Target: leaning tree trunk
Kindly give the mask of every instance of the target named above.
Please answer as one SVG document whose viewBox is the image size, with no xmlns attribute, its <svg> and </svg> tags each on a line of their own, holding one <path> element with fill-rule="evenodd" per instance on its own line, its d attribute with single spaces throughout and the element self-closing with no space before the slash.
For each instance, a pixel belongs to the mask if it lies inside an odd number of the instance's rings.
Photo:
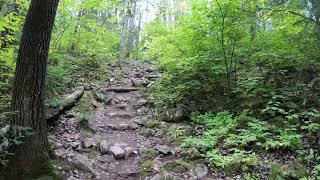
<svg viewBox="0 0 320 180">
<path fill-rule="evenodd" d="M 15 81 L 13 86 L 12 107 L 14 113 L 11 123 L 12 127 L 20 126 L 24 127 L 28 127 L 32 129 L 32 134 L 26 137 L 23 144 L 19 145 L 16 149 L 14 158 L 9 162 L 9 171 L 14 173 L 8 173 L 11 178 L 18 179 L 26 179 L 26 177 L 30 177 L 30 179 L 50 172 L 49 153 L 45 114 L 45 105 L 44 101 L 45 97 L 45 84 L 47 65 L 48 53 L 53 26 L 59 0 L 32 0 L 29 9 L 23 31 L 20 47 L 18 53 L 15 77 Z"/>
</svg>

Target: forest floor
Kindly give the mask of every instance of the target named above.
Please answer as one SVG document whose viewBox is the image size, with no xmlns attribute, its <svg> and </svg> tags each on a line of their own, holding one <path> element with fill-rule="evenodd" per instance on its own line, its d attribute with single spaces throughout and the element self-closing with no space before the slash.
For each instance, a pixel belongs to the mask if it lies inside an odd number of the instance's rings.
<svg viewBox="0 0 320 180">
<path fill-rule="evenodd" d="M 160 122 L 156 118 L 157 111 L 148 95 L 148 88 L 161 78 L 161 74 L 157 73 L 153 66 L 143 63 L 132 65 L 128 64 L 116 65 L 108 64 L 105 68 L 105 74 L 108 74 L 108 79 L 102 80 L 98 85 L 91 83 L 85 84 L 85 93 L 78 105 L 60 117 L 55 126 L 51 127 L 49 138 L 53 145 L 54 150 L 57 157 L 57 168 L 63 175 L 66 179 L 73 180 L 99 179 L 104 180 L 139 179 L 148 179 L 152 180 L 169 179 L 215 179 L 206 163 L 201 159 L 196 161 L 186 162 L 182 160 L 183 156 L 195 156 L 194 152 L 182 152 L 177 142 L 172 139 L 169 134 L 170 128 L 187 128 L 185 124 Z"/>
</svg>

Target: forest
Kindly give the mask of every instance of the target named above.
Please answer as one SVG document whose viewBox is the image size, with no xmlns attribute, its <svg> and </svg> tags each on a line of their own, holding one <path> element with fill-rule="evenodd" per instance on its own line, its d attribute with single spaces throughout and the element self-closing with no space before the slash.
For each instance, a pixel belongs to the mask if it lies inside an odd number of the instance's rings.
<svg viewBox="0 0 320 180">
<path fill-rule="evenodd" d="M 0 180 L 91 180 L 246 180 L 320 180 L 320 0 L 74 0 L 0 0 Z"/>
</svg>

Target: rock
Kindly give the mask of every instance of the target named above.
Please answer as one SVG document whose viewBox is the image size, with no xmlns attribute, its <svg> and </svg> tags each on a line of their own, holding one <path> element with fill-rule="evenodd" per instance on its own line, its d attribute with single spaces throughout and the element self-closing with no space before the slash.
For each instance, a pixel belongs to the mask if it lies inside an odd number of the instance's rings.
<svg viewBox="0 0 320 180">
<path fill-rule="evenodd" d="M 113 130 L 118 130 L 118 126 L 113 124 L 107 124 L 106 127 Z"/>
<path fill-rule="evenodd" d="M 161 178 L 159 179 L 168 180 L 184 180 L 176 176 L 165 171 L 163 171 L 161 175 Z"/>
<path fill-rule="evenodd" d="M 180 161 L 169 161 L 165 163 L 164 163 L 162 167 L 161 166 L 161 170 L 163 170 L 170 173 L 184 173 L 188 172 L 191 168 L 191 165 L 186 162 Z"/>
<path fill-rule="evenodd" d="M 206 156 L 202 154 L 201 154 L 198 149 L 194 148 L 189 148 L 189 149 L 181 151 L 179 155 L 179 157 L 183 158 L 190 159 L 194 160 L 203 158 Z"/>
<path fill-rule="evenodd" d="M 75 159 L 75 160 L 71 162 L 75 165 L 74 166 L 80 170 L 90 173 L 93 175 L 94 175 L 94 170 L 91 164 L 89 158 L 81 154 L 76 154 Z"/>
<path fill-rule="evenodd" d="M 73 149 L 76 149 L 80 147 L 80 143 L 78 142 L 71 142 L 70 144 Z"/>
<path fill-rule="evenodd" d="M 146 128 L 154 128 L 160 125 L 162 123 L 157 120 L 149 120 L 147 121 L 146 121 L 144 125 L 145 125 Z"/>
<path fill-rule="evenodd" d="M 132 85 L 135 87 L 145 87 L 149 85 L 150 83 L 150 81 L 148 79 L 144 78 L 140 79 L 132 79 Z"/>
<path fill-rule="evenodd" d="M 105 95 L 100 92 L 95 90 L 96 91 L 92 91 L 93 96 L 95 100 L 101 103 L 103 103 L 107 105 L 112 101 L 113 97 L 111 96 Z"/>
<path fill-rule="evenodd" d="M 120 124 L 118 128 L 118 130 L 129 130 L 130 129 L 130 125 L 128 124 Z"/>
<path fill-rule="evenodd" d="M 121 118 L 130 119 L 135 115 L 125 112 L 112 112 L 114 113 L 110 113 L 108 114 L 110 118 Z"/>
<path fill-rule="evenodd" d="M 125 149 L 126 153 L 126 158 L 135 156 L 137 153 L 137 152 L 132 149 L 134 148 L 128 147 L 123 148 Z"/>
<path fill-rule="evenodd" d="M 283 177 L 290 179 L 299 179 L 303 177 L 307 176 L 307 171 L 304 165 L 299 162 L 295 161 L 290 161 L 285 164 L 285 165 L 281 167 L 281 170 Z"/>
<path fill-rule="evenodd" d="M 128 144 L 123 142 L 119 142 L 112 145 L 114 145 L 114 146 L 127 147 L 128 145 Z"/>
<path fill-rule="evenodd" d="M 85 148 L 90 148 L 95 146 L 96 144 L 96 142 L 94 138 L 87 138 L 83 140 L 82 143 L 82 147 Z"/>
<path fill-rule="evenodd" d="M 72 170 L 72 168 L 71 167 L 67 165 L 63 165 L 61 168 L 62 171 L 68 172 Z"/>
<path fill-rule="evenodd" d="M 125 110 L 128 106 L 128 104 L 126 103 L 119 103 L 121 104 L 117 104 L 116 107 L 120 109 Z"/>
<path fill-rule="evenodd" d="M 184 120 L 185 116 L 183 109 L 179 108 L 177 108 L 173 109 L 165 110 L 165 112 L 160 114 L 160 120 L 167 122 L 180 122 Z"/>
<path fill-rule="evenodd" d="M 144 106 L 148 104 L 148 100 L 143 98 L 139 100 L 138 99 L 137 106 L 141 106 L 139 107 Z"/>
<path fill-rule="evenodd" d="M 146 121 L 147 121 L 147 118 L 145 117 L 137 117 L 131 120 L 133 121 L 133 122 L 139 125 L 144 126 Z"/>
<path fill-rule="evenodd" d="M 139 71 L 137 72 L 135 72 L 134 75 L 135 78 L 142 78 L 143 76 L 143 74 Z"/>
<path fill-rule="evenodd" d="M 126 170 L 122 172 L 118 173 L 119 176 L 125 178 L 136 177 L 138 175 L 138 171 L 134 169 L 130 169 Z"/>
<path fill-rule="evenodd" d="M 71 113 L 69 113 L 65 115 L 65 118 L 69 118 L 68 119 L 76 117 L 75 116 L 75 114 Z"/>
<path fill-rule="evenodd" d="M 162 175 L 158 174 L 156 175 L 149 180 L 161 180 L 161 176 Z"/>
<path fill-rule="evenodd" d="M 198 178 L 196 179 L 205 179 L 206 175 L 207 177 L 208 171 L 208 167 L 204 164 L 197 164 L 192 170 L 192 175 L 196 177 Z"/>
<path fill-rule="evenodd" d="M 149 73 L 151 73 L 155 71 L 155 69 L 153 67 L 149 66 L 145 68 L 145 71 Z"/>
<path fill-rule="evenodd" d="M 98 108 L 99 106 L 99 105 L 96 101 L 92 100 L 94 101 L 90 101 L 92 102 L 90 103 L 94 108 Z"/>
<path fill-rule="evenodd" d="M 152 137 L 154 132 L 153 131 L 152 129 L 148 128 L 143 128 L 140 130 L 140 134 L 147 138 Z"/>
<path fill-rule="evenodd" d="M 130 129 L 135 130 L 140 128 L 140 126 L 138 124 L 134 123 L 130 123 L 129 127 L 130 125 Z"/>
<path fill-rule="evenodd" d="M 114 146 L 110 146 L 109 151 L 113 154 L 114 158 L 119 160 L 121 159 L 125 159 L 126 157 L 126 152 L 123 148 L 119 146 L 113 145 Z"/>
<path fill-rule="evenodd" d="M 102 140 L 100 143 L 100 150 L 101 154 L 107 154 L 109 151 L 109 146 L 110 146 L 107 142 L 106 140 Z"/>
<path fill-rule="evenodd" d="M 155 148 L 157 151 L 165 155 L 167 155 L 171 154 L 171 148 L 169 146 L 165 145 L 157 145 Z"/>
</svg>

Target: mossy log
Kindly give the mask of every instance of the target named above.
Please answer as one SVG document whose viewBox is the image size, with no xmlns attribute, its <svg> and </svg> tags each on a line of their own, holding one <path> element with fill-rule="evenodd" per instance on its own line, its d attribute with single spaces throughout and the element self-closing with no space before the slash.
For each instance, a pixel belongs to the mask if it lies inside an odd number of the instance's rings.
<svg viewBox="0 0 320 180">
<path fill-rule="evenodd" d="M 71 108 L 81 99 L 84 94 L 84 89 L 83 87 L 79 87 L 71 94 L 65 95 L 60 104 L 55 106 L 49 105 L 48 109 L 47 107 L 46 118 L 49 123 L 50 123 L 54 121 L 56 119 L 65 111 Z"/>
</svg>

